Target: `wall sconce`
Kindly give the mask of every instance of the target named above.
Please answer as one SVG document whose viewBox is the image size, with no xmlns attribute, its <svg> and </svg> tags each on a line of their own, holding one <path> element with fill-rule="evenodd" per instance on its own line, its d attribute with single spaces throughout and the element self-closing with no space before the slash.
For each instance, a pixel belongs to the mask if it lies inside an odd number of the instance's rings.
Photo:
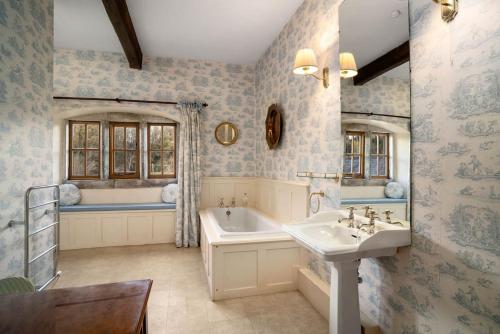
<svg viewBox="0 0 500 334">
<path fill-rule="evenodd" d="M 344 53 L 340 53 L 339 59 L 340 65 L 340 76 L 345 79 L 347 78 L 351 78 L 357 75 L 358 73 L 356 64 L 355 59 L 353 54 L 348 52 L 342 52 Z"/>
<path fill-rule="evenodd" d="M 443 20 L 443 21 L 448 22 L 452 21 L 454 19 L 458 12 L 458 0 L 432 0 L 437 3 L 441 6 L 441 16 Z"/>
<path fill-rule="evenodd" d="M 294 65 L 294 71 L 293 69 L 294 74 L 311 76 L 323 82 L 324 88 L 328 88 L 329 84 L 329 68 L 325 67 L 322 72 L 324 73 L 322 78 L 316 76 L 314 73 L 318 71 L 318 67 L 315 54 L 313 50 L 305 48 L 307 49 L 301 49 L 297 52 Z"/>
</svg>

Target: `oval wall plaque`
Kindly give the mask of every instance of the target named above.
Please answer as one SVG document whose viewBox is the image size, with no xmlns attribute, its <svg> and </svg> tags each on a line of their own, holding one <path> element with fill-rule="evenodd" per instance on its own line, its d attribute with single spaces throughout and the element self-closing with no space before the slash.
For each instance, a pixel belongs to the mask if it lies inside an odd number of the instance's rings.
<svg viewBox="0 0 500 334">
<path fill-rule="evenodd" d="M 281 136 L 282 126 L 282 118 L 281 111 L 277 104 L 272 104 L 268 109 L 265 125 L 266 125 L 266 139 L 269 149 L 273 149 L 277 147 Z"/>
</svg>

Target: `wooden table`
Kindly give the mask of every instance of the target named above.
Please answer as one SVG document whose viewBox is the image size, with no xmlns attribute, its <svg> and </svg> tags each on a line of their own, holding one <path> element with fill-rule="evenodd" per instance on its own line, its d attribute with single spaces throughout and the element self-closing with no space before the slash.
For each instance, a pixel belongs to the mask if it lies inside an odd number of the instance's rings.
<svg viewBox="0 0 500 334">
<path fill-rule="evenodd" d="M 59 333 L 63 334 L 82 333 L 104 333 L 108 334 L 117 333 L 147 333 L 147 321 L 146 308 L 152 284 L 152 280 L 133 281 L 71 288 L 47 290 L 43 292 L 18 294 L 0 296 L 0 333 Z"/>
</svg>

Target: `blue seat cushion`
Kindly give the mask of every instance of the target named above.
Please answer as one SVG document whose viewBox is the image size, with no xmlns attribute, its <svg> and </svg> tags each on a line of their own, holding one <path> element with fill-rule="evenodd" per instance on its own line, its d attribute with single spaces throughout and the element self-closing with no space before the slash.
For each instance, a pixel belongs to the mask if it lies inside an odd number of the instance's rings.
<svg viewBox="0 0 500 334">
<path fill-rule="evenodd" d="M 386 198 L 355 198 L 351 199 L 342 199 L 341 201 L 341 205 L 363 204 L 375 204 L 394 203 L 407 203 L 407 199 L 405 198 L 400 199 Z"/>
<path fill-rule="evenodd" d="M 119 211 L 142 210 L 157 210 L 176 209 L 176 203 L 116 203 L 114 204 L 84 204 L 64 206 L 60 206 L 60 212 L 78 212 L 101 211 Z"/>
</svg>

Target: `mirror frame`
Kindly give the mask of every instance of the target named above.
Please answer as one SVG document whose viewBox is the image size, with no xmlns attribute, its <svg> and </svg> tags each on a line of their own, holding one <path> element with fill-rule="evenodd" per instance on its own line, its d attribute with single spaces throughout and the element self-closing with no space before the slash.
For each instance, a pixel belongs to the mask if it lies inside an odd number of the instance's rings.
<svg viewBox="0 0 500 334">
<path fill-rule="evenodd" d="M 239 135 L 239 133 L 238 129 L 235 124 L 234 124 L 230 122 L 221 122 L 215 129 L 214 135 L 218 143 L 225 146 L 229 146 L 234 144 L 237 142 Z M 235 134 L 233 138 L 229 142 L 225 142 L 220 139 L 217 134 L 219 129 L 227 124 L 232 130 L 233 130 Z"/>
</svg>

